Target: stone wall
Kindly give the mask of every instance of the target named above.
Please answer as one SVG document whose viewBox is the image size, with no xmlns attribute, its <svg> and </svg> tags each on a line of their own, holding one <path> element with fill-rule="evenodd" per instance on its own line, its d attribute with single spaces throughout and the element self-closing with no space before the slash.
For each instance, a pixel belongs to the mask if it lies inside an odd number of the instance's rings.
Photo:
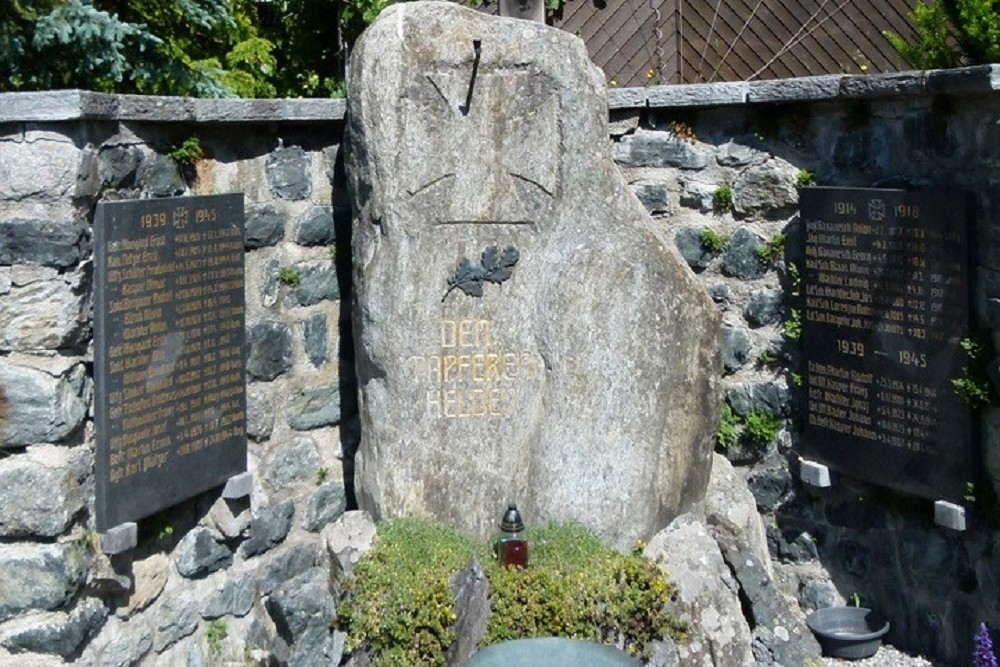
<svg viewBox="0 0 1000 667">
<path fill-rule="evenodd" d="M 855 594 L 893 620 L 889 640 L 903 648 L 960 664 L 968 663 L 973 635 L 981 620 L 1000 626 L 1000 536 L 982 516 L 969 532 L 959 533 L 934 525 L 932 501 L 912 499 L 841 476 L 829 490 L 805 486 L 797 478 L 803 352 L 795 335 L 795 263 L 800 261 L 802 240 L 797 209 L 797 187 L 807 171 L 824 186 L 929 188 L 970 193 L 973 202 L 975 262 L 975 328 L 989 328 L 1000 343 L 997 233 L 1000 228 L 1000 162 L 996 120 L 1000 115 L 998 66 L 943 72 L 864 77 L 831 76 L 763 83 L 665 87 L 612 93 L 612 129 L 617 159 L 630 183 L 655 218 L 672 229 L 677 248 L 723 311 L 723 381 L 727 403 L 738 416 L 754 411 L 785 419 L 780 433 L 767 447 L 737 446 L 723 450 L 753 494 L 765 524 L 777 581 L 807 610 L 846 602 Z M 983 418 L 984 465 L 995 487 L 1000 490 L 997 411 Z M 727 241 L 724 249 L 713 253 L 705 239 L 706 230 Z M 731 210 L 716 195 L 722 184 L 731 187 Z M 766 262 L 758 251 L 771 243 L 779 250 Z"/>
<path fill-rule="evenodd" d="M 349 273 L 349 214 L 342 204 L 337 174 L 344 101 L 241 102 L 118 97 L 71 92 L 1 96 L 0 107 L 0 480 L 5 491 L 0 508 L 0 646 L 9 651 L 49 653 L 95 665 L 243 664 L 258 653 L 290 656 L 295 664 L 318 664 L 332 639 L 327 615 L 313 612 L 333 605 L 323 566 L 328 557 L 321 531 L 344 512 L 352 493 L 349 460 L 357 438 L 353 374 L 341 303 Z M 226 502 L 217 489 L 139 523 L 139 546 L 118 556 L 103 556 L 93 529 L 92 292 L 91 222 L 98 201 L 226 192 L 245 192 L 248 433 L 253 490 L 250 497 Z M 189 174 L 167 153 L 195 135 L 206 153 Z"/>
<path fill-rule="evenodd" d="M 346 310 L 350 230 L 337 169 L 344 103 L 330 100 L 221 101 L 110 96 L 72 92 L 0 95 L 0 476 L 4 490 L 0 513 L 0 647 L 79 659 L 81 664 L 210 664 L 273 653 L 298 664 L 332 660 L 339 642 L 326 626 L 334 604 L 324 583 L 338 515 L 352 504 L 351 464 L 357 433 L 354 380 Z M 1000 254 L 994 251 L 1000 229 L 1000 125 L 1000 67 L 951 72 L 611 90 L 611 128 L 616 158 L 630 183 L 723 312 L 724 357 L 719 366 L 728 402 L 738 414 L 756 410 L 785 418 L 784 427 L 769 447 L 725 450 L 753 495 L 763 518 L 776 581 L 806 609 L 841 602 L 855 593 L 893 619 L 892 643 L 960 664 L 966 663 L 973 630 L 984 619 L 1000 627 L 1000 534 L 979 524 L 962 534 L 934 526 L 930 504 L 842 478 L 821 492 L 796 481 L 798 388 L 802 350 L 787 335 L 798 227 L 796 188 L 801 170 L 811 171 L 820 185 L 957 188 L 972 193 L 978 233 L 975 318 L 1000 337 Z M 96 201 L 121 198 L 244 191 L 247 216 L 248 431 L 254 490 L 247 500 L 223 501 L 218 489 L 140 523 L 139 546 L 119 556 L 102 555 L 93 530 L 92 295 L 91 223 Z M 194 134 L 207 152 L 187 179 L 166 153 Z M 987 463 L 997 469 L 1000 417 L 984 418 Z M 782 233 L 787 241 L 768 263 L 756 252 Z M 715 195 L 723 182 L 731 187 L 732 210 L 719 210 Z M 705 247 L 706 228 L 729 240 L 719 253 Z M 299 286 L 281 282 L 282 268 L 299 277 Z M 44 664 L 35 654 L 25 664 Z"/>
</svg>

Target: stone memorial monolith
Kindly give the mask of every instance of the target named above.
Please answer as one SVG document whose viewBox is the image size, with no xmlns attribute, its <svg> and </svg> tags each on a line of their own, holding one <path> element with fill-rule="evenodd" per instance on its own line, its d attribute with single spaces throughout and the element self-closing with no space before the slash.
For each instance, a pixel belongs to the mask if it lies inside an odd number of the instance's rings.
<svg viewBox="0 0 1000 667">
<path fill-rule="evenodd" d="M 362 431 L 355 476 L 359 504 L 378 518 L 409 516 L 433 518 L 483 538 L 494 530 L 508 501 L 516 501 L 528 524 L 552 520 L 581 522 L 621 548 L 653 534 L 703 497 L 708 479 L 719 400 L 716 379 L 720 374 L 718 311 L 625 183 L 611 159 L 604 81 L 577 37 L 536 23 L 493 17 L 442 1 L 393 4 L 364 34 L 353 53 L 347 131 L 347 168 L 353 203 L 354 320 Z"/>
</svg>

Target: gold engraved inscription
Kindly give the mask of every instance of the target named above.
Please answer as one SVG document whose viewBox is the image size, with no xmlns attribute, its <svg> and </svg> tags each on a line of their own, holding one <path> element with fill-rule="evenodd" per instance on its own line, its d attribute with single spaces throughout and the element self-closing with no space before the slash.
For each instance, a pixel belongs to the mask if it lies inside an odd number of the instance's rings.
<svg viewBox="0 0 1000 667">
<path fill-rule="evenodd" d="M 243 305 L 233 293 L 243 289 L 243 246 L 239 228 L 205 229 L 205 224 L 217 221 L 218 213 L 213 206 L 190 211 L 180 206 L 168 214 L 143 214 L 135 223 L 152 236 L 114 241 L 107 244 L 108 287 L 106 309 L 115 331 L 107 352 L 107 368 L 116 389 L 108 394 L 110 477 L 112 484 L 157 468 L 174 459 L 244 435 L 242 353 L 237 332 L 243 325 Z M 174 247 L 171 257 L 166 234 L 173 234 Z"/>
<path fill-rule="evenodd" d="M 487 418 L 509 418 L 518 411 L 521 390 L 525 382 L 534 378 L 537 373 L 534 356 L 528 351 L 499 349 L 494 345 L 492 320 L 472 319 L 446 319 L 439 323 L 439 352 L 425 355 L 414 355 L 408 359 L 407 366 L 410 381 L 420 387 L 427 387 L 425 394 L 426 414 L 442 419 Z"/>
<path fill-rule="evenodd" d="M 942 327 L 955 309 L 949 288 L 958 284 L 960 267 L 929 267 L 928 259 L 948 254 L 943 244 L 952 240 L 947 233 L 914 225 L 922 213 L 916 204 L 899 204 L 887 209 L 874 199 L 865 210 L 848 201 L 834 202 L 828 220 L 804 219 L 806 242 L 805 250 L 804 321 L 838 329 L 828 339 L 834 347 L 828 351 L 841 361 L 829 363 L 808 362 L 808 417 L 810 425 L 896 448 L 917 452 L 929 451 L 933 445 L 933 427 L 939 418 L 935 387 L 918 382 L 882 377 L 850 368 L 853 359 L 879 356 L 901 368 L 927 369 L 930 361 L 920 346 L 926 341 L 943 341 Z M 867 215 L 871 221 L 852 220 Z"/>
</svg>

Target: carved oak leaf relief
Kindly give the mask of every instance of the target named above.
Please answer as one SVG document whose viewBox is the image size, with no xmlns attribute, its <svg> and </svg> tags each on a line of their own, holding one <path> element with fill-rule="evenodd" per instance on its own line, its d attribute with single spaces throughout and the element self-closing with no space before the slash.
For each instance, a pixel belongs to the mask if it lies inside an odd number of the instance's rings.
<svg viewBox="0 0 1000 667">
<path fill-rule="evenodd" d="M 514 267 L 520 258 L 520 253 L 514 245 L 508 245 L 501 251 L 498 245 L 490 245 L 482 252 L 479 265 L 474 265 L 465 257 L 460 262 L 455 273 L 448 281 L 448 288 L 442 299 L 442 303 L 454 289 L 459 289 L 468 296 L 483 297 L 483 287 L 485 282 L 499 284 L 509 279 L 512 275 Z"/>
<path fill-rule="evenodd" d="M 424 73 L 408 90 L 404 106 L 405 120 L 403 155 L 406 194 L 435 223 L 475 223 L 538 224 L 550 208 L 559 185 L 559 116 L 556 96 L 544 92 L 545 81 L 520 71 L 497 70 L 479 75 L 470 85 L 471 69 L 456 69 Z"/>
</svg>

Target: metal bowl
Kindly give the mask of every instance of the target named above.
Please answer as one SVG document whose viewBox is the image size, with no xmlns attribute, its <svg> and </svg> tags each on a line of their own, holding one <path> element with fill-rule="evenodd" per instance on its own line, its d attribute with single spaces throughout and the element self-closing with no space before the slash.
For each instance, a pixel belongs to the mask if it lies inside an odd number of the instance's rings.
<svg viewBox="0 0 1000 667">
<path fill-rule="evenodd" d="M 612 647 L 584 641 L 562 638 L 547 637 L 512 640 L 494 645 L 477 652 L 465 667 L 638 667 L 640 663 L 622 651 Z"/>
<path fill-rule="evenodd" d="M 852 660 L 870 657 L 878 651 L 883 636 L 888 632 L 890 625 L 886 619 L 870 609 L 861 607 L 831 607 L 813 611 L 806 619 L 808 626 L 816 636 L 825 655 Z"/>
</svg>

